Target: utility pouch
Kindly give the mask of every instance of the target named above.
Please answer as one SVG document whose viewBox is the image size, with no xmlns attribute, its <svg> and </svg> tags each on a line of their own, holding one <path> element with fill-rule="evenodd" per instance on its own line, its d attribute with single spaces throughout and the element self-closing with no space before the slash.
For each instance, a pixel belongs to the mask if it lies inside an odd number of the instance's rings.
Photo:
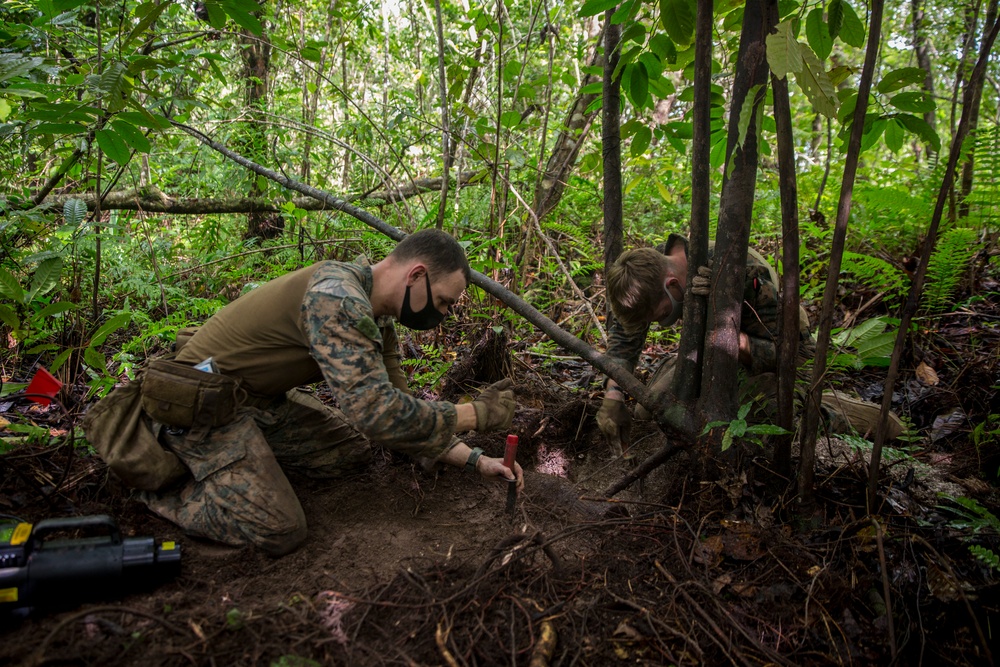
<svg viewBox="0 0 1000 667">
<path fill-rule="evenodd" d="M 241 393 L 238 380 L 230 376 L 198 370 L 184 363 L 162 359 L 150 361 L 144 374 L 142 385 L 142 404 L 145 411 L 153 420 L 174 427 L 216 427 L 230 423 L 235 417 Z"/>
<path fill-rule="evenodd" d="M 86 413 L 82 424 L 88 440 L 115 474 L 129 487 L 147 491 L 156 491 L 171 484 L 187 474 L 187 470 L 175 454 L 162 448 L 148 418 L 143 414 L 140 385 L 141 379 L 115 389 Z"/>
</svg>

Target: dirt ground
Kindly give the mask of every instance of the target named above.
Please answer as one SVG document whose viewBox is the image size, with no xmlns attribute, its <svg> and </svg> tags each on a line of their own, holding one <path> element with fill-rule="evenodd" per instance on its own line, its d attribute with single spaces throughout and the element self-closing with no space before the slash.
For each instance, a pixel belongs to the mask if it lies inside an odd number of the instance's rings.
<svg viewBox="0 0 1000 667">
<path fill-rule="evenodd" d="M 382 451 L 366 472 L 330 483 L 292 477 L 308 519 L 309 537 L 300 550 L 276 560 L 249 548 L 231 549 L 189 538 L 133 500 L 98 459 L 64 447 L 20 447 L 0 458 L 0 512 L 34 522 L 51 517 L 110 513 L 126 534 L 176 540 L 184 553 L 181 574 L 166 583 L 113 600 L 94 600 L 0 622 L 0 665 L 501 665 L 777 665 L 991 664 L 1000 614 L 998 572 L 970 554 L 970 543 L 1000 554 L 997 530 L 963 531 L 936 503 L 937 480 L 997 511 L 995 479 L 983 481 L 982 457 L 968 443 L 968 432 L 937 440 L 915 459 L 894 465 L 884 487 L 887 503 L 875 521 L 865 516 L 863 456 L 842 441 L 819 457 L 817 507 L 805 513 L 757 454 L 740 477 L 697 481 L 685 452 L 608 502 L 592 499 L 667 441 L 652 423 L 636 424 L 630 459 L 612 459 L 593 421 L 599 399 L 588 391 L 584 364 L 561 360 L 544 371 L 524 373 L 517 388 L 520 405 L 512 431 L 522 438 L 518 457 L 528 475 L 513 519 L 504 514 L 506 486 L 454 469 L 427 471 L 403 457 Z M 466 439 L 497 457 L 503 452 L 503 433 Z"/>
</svg>

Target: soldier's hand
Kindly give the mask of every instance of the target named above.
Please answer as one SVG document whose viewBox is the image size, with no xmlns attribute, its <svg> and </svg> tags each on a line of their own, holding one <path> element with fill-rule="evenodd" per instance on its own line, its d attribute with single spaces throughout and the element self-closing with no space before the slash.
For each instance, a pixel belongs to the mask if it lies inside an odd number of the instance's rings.
<svg viewBox="0 0 1000 667">
<path fill-rule="evenodd" d="M 620 457 L 623 453 L 623 442 L 626 448 L 629 442 L 632 420 L 624 401 L 619 399 L 606 397 L 603 401 L 596 418 L 599 427 L 606 437 L 614 455 Z"/>
<path fill-rule="evenodd" d="M 516 479 L 518 492 L 524 487 L 523 471 L 520 465 L 515 461 L 513 471 L 506 467 L 501 458 L 495 458 L 484 456 L 480 456 L 476 463 L 476 470 L 484 477 L 499 477 L 511 482 Z"/>
<path fill-rule="evenodd" d="M 697 275 L 692 278 L 691 293 L 697 296 L 709 297 L 711 289 L 711 275 L 712 269 L 711 264 L 698 267 Z"/>
<path fill-rule="evenodd" d="M 475 430 L 485 432 L 506 429 L 510 427 L 516 405 L 512 390 L 513 382 L 509 379 L 505 379 L 491 385 L 484 390 L 472 404 L 475 411 L 477 422 Z"/>
</svg>

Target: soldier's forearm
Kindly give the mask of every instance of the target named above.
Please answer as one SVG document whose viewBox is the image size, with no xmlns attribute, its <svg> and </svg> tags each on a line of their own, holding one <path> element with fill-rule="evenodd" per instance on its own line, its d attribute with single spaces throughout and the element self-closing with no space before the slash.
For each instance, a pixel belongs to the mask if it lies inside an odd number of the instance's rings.
<svg viewBox="0 0 1000 667">
<path fill-rule="evenodd" d="M 455 428 L 455 432 L 462 432 L 474 430 L 477 425 L 477 417 L 472 403 L 466 403 L 464 404 L 456 404 L 456 412 L 457 416 Z"/>
</svg>

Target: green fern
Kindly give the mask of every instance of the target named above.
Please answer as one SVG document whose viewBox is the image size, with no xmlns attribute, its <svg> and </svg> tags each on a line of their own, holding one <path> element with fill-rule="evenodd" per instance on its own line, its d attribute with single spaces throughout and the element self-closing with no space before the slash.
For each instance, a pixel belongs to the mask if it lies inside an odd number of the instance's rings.
<svg viewBox="0 0 1000 667">
<path fill-rule="evenodd" d="M 1000 572 L 1000 556 L 988 548 L 978 545 L 970 545 L 969 550 L 974 556 L 984 563 L 990 566 L 991 568 Z"/>
<path fill-rule="evenodd" d="M 855 280 L 867 288 L 877 293 L 883 293 L 886 304 L 891 308 L 897 307 L 902 301 L 908 282 L 904 273 L 888 262 L 878 257 L 851 252 L 845 252 L 843 256 L 842 269 L 852 275 Z"/>
<path fill-rule="evenodd" d="M 952 308 L 952 298 L 960 286 L 972 258 L 978 246 L 977 239 L 978 231 L 968 228 L 952 228 L 943 233 L 939 238 L 929 262 L 922 298 L 922 310 L 931 313 L 945 312 Z"/>
<path fill-rule="evenodd" d="M 986 127 L 980 127 L 972 141 L 972 147 L 974 160 L 973 177 L 973 187 L 965 201 L 969 206 L 969 215 L 970 223 L 974 221 L 976 226 L 996 225 L 1000 220 L 1000 126 L 995 125 Z"/>
</svg>

